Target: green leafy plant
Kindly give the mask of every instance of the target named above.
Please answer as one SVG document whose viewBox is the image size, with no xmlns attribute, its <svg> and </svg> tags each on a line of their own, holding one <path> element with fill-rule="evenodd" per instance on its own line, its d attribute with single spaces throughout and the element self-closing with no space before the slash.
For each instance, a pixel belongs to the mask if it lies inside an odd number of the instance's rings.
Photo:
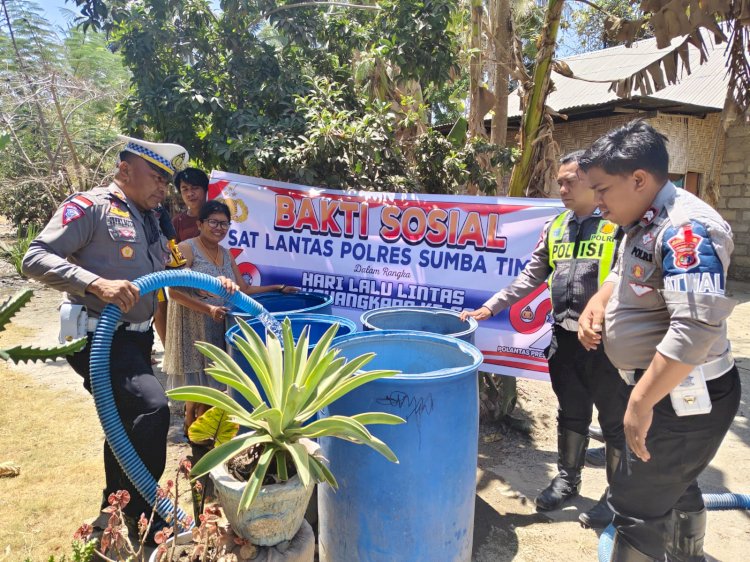
<svg viewBox="0 0 750 562">
<path fill-rule="evenodd" d="M 71 545 L 72 553 L 70 558 L 65 554 L 58 558 L 51 554 L 46 560 L 46 562 L 89 562 L 94 559 L 94 556 L 96 552 L 97 541 L 88 541 L 74 540 Z M 23 562 L 32 562 L 31 558 L 26 558 Z"/>
<path fill-rule="evenodd" d="M 228 418 L 228 414 L 222 409 L 213 407 L 208 410 L 194 421 L 188 429 L 188 436 L 193 443 L 207 444 L 215 447 L 231 440 L 237 433 L 239 428 L 238 424 L 230 422 Z"/>
<path fill-rule="evenodd" d="M 290 477 L 288 464 L 290 460 L 304 487 L 313 482 L 325 482 L 337 489 L 338 483 L 318 452 L 309 450 L 300 440 L 321 437 L 335 437 L 371 447 L 392 462 L 399 462 L 387 445 L 372 435 L 365 426 L 371 424 L 399 424 L 405 421 L 400 417 L 385 413 L 363 413 L 349 417 L 335 415 L 303 425 L 319 411 L 356 388 L 371 381 L 396 375 L 396 371 L 379 370 L 362 371 L 363 367 L 373 359 L 375 354 L 365 354 L 349 361 L 338 356 L 339 351 L 330 347 L 338 328 L 337 323 L 327 331 L 308 355 L 309 327 L 304 328 L 295 346 L 291 325 L 287 318 L 282 325 L 282 343 L 269 331 L 265 342 L 240 318 L 238 323 L 244 337 L 235 337 L 234 343 L 254 370 L 267 400 L 263 399 L 258 387 L 225 351 L 208 343 L 198 342 L 195 347 L 213 361 L 206 373 L 240 393 L 252 407 L 252 412 L 219 390 L 197 386 L 188 386 L 171 390 L 167 393 L 170 398 L 203 403 L 221 408 L 229 414 L 230 420 L 253 431 L 215 448 L 194 465 L 190 475 L 195 480 L 221 464 L 250 449 L 259 450 L 259 459 L 248 480 L 239 505 L 239 510 L 248 509 L 260 490 L 271 463 L 275 461 L 278 480 L 285 481 Z"/>
<path fill-rule="evenodd" d="M 79 351 L 86 345 L 86 338 L 81 338 L 65 344 L 47 348 L 39 348 L 24 346 L 17 346 L 10 348 L 0 348 L 0 359 L 16 363 L 20 362 L 54 360 Z M 0 332 L 4 331 L 5 327 L 11 320 L 14 315 L 28 303 L 33 295 L 31 290 L 25 289 L 10 297 L 0 304 Z"/>
<path fill-rule="evenodd" d="M 22 271 L 22 265 L 23 259 L 31 243 L 36 237 L 39 231 L 36 225 L 32 224 L 23 233 L 19 228 L 19 236 L 16 242 L 9 245 L 0 243 L 0 258 L 14 266 L 19 276 L 25 277 Z"/>
</svg>

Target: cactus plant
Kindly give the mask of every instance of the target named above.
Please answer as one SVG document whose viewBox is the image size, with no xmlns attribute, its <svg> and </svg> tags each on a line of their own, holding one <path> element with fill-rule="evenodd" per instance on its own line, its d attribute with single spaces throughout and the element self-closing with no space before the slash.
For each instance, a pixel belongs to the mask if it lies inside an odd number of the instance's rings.
<svg viewBox="0 0 750 562">
<path fill-rule="evenodd" d="M 61 345 L 45 348 L 30 347 L 21 345 L 10 348 L 0 348 L 0 360 L 18 362 L 54 360 L 74 353 L 84 348 L 86 344 L 86 338 L 81 338 Z M 24 289 L 4 301 L 0 306 L 0 332 L 4 331 L 7 324 L 11 321 L 12 317 L 28 303 L 33 295 L 33 291 L 29 289 Z"/>
</svg>

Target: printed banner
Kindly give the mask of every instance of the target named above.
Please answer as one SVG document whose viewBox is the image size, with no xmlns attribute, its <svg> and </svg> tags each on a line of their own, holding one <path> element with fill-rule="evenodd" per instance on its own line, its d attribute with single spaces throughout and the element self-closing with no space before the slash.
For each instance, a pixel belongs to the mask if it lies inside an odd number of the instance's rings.
<svg viewBox="0 0 750 562">
<path fill-rule="evenodd" d="M 546 221 L 564 209 L 557 200 L 362 192 L 348 193 L 213 171 L 208 198 L 221 198 L 232 210 L 232 224 L 225 241 L 247 282 L 254 285 L 287 284 L 333 296 L 333 313 L 359 322 L 361 314 L 367 310 L 393 306 L 430 306 L 456 310 L 475 309 L 517 277 L 527 263 Z M 483 370 L 499 374 L 549 380 L 544 351 L 550 340 L 549 316 L 551 307 L 545 284 L 531 295 L 492 318 L 481 322 L 474 343 L 485 355 Z"/>
</svg>

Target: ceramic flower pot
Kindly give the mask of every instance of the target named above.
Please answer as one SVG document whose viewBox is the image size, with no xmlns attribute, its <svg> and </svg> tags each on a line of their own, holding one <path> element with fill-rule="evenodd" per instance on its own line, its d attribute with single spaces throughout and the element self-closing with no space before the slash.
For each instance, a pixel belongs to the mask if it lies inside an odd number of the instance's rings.
<svg viewBox="0 0 750 562">
<path fill-rule="evenodd" d="M 312 484 L 305 489 L 297 475 L 282 483 L 262 487 L 256 499 L 248 509 L 238 513 L 238 506 L 247 482 L 237 480 L 228 472 L 223 464 L 210 472 L 220 504 L 229 522 L 236 533 L 256 545 L 271 546 L 293 539 L 301 527 L 305 512 L 314 488 Z"/>
<path fill-rule="evenodd" d="M 191 531 L 186 531 L 179 534 L 176 538 L 177 544 L 180 545 L 189 544 L 192 540 L 193 536 Z M 159 549 L 155 549 L 149 557 L 148 562 L 158 562 L 157 555 Z M 171 537 L 166 542 L 167 546 L 171 546 L 175 538 Z"/>
</svg>

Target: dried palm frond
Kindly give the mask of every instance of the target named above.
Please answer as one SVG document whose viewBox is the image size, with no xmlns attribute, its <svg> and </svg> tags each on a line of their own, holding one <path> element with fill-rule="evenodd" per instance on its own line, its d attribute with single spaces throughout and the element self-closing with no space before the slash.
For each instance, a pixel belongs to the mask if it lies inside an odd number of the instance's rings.
<svg viewBox="0 0 750 562">
<path fill-rule="evenodd" d="M 634 42 L 640 29 L 647 24 L 652 28 L 659 49 L 670 49 L 661 58 L 625 77 L 613 82 L 610 89 L 620 97 L 629 97 L 637 91 L 642 95 L 648 95 L 678 81 L 679 74 L 683 71 L 688 75 L 692 72 L 689 55 L 689 45 L 696 47 L 700 54 L 700 65 L 707 60 L 707 36 L 702 30 L 712 33 L 715 44 L 728 42 L 727 65 L 729 76 L 729 88 L 728 95 L 743 113 L 750 107 L 750 64 L 748 60 L 750 13 L 750 0 L 641 0 L 640 7 L 644 17 L 634 21 L 610 16 L 604 22 L 610 37 L 629 46 Z M 683 38 L 673 46 L 673 39 Z"/>
</svg>

